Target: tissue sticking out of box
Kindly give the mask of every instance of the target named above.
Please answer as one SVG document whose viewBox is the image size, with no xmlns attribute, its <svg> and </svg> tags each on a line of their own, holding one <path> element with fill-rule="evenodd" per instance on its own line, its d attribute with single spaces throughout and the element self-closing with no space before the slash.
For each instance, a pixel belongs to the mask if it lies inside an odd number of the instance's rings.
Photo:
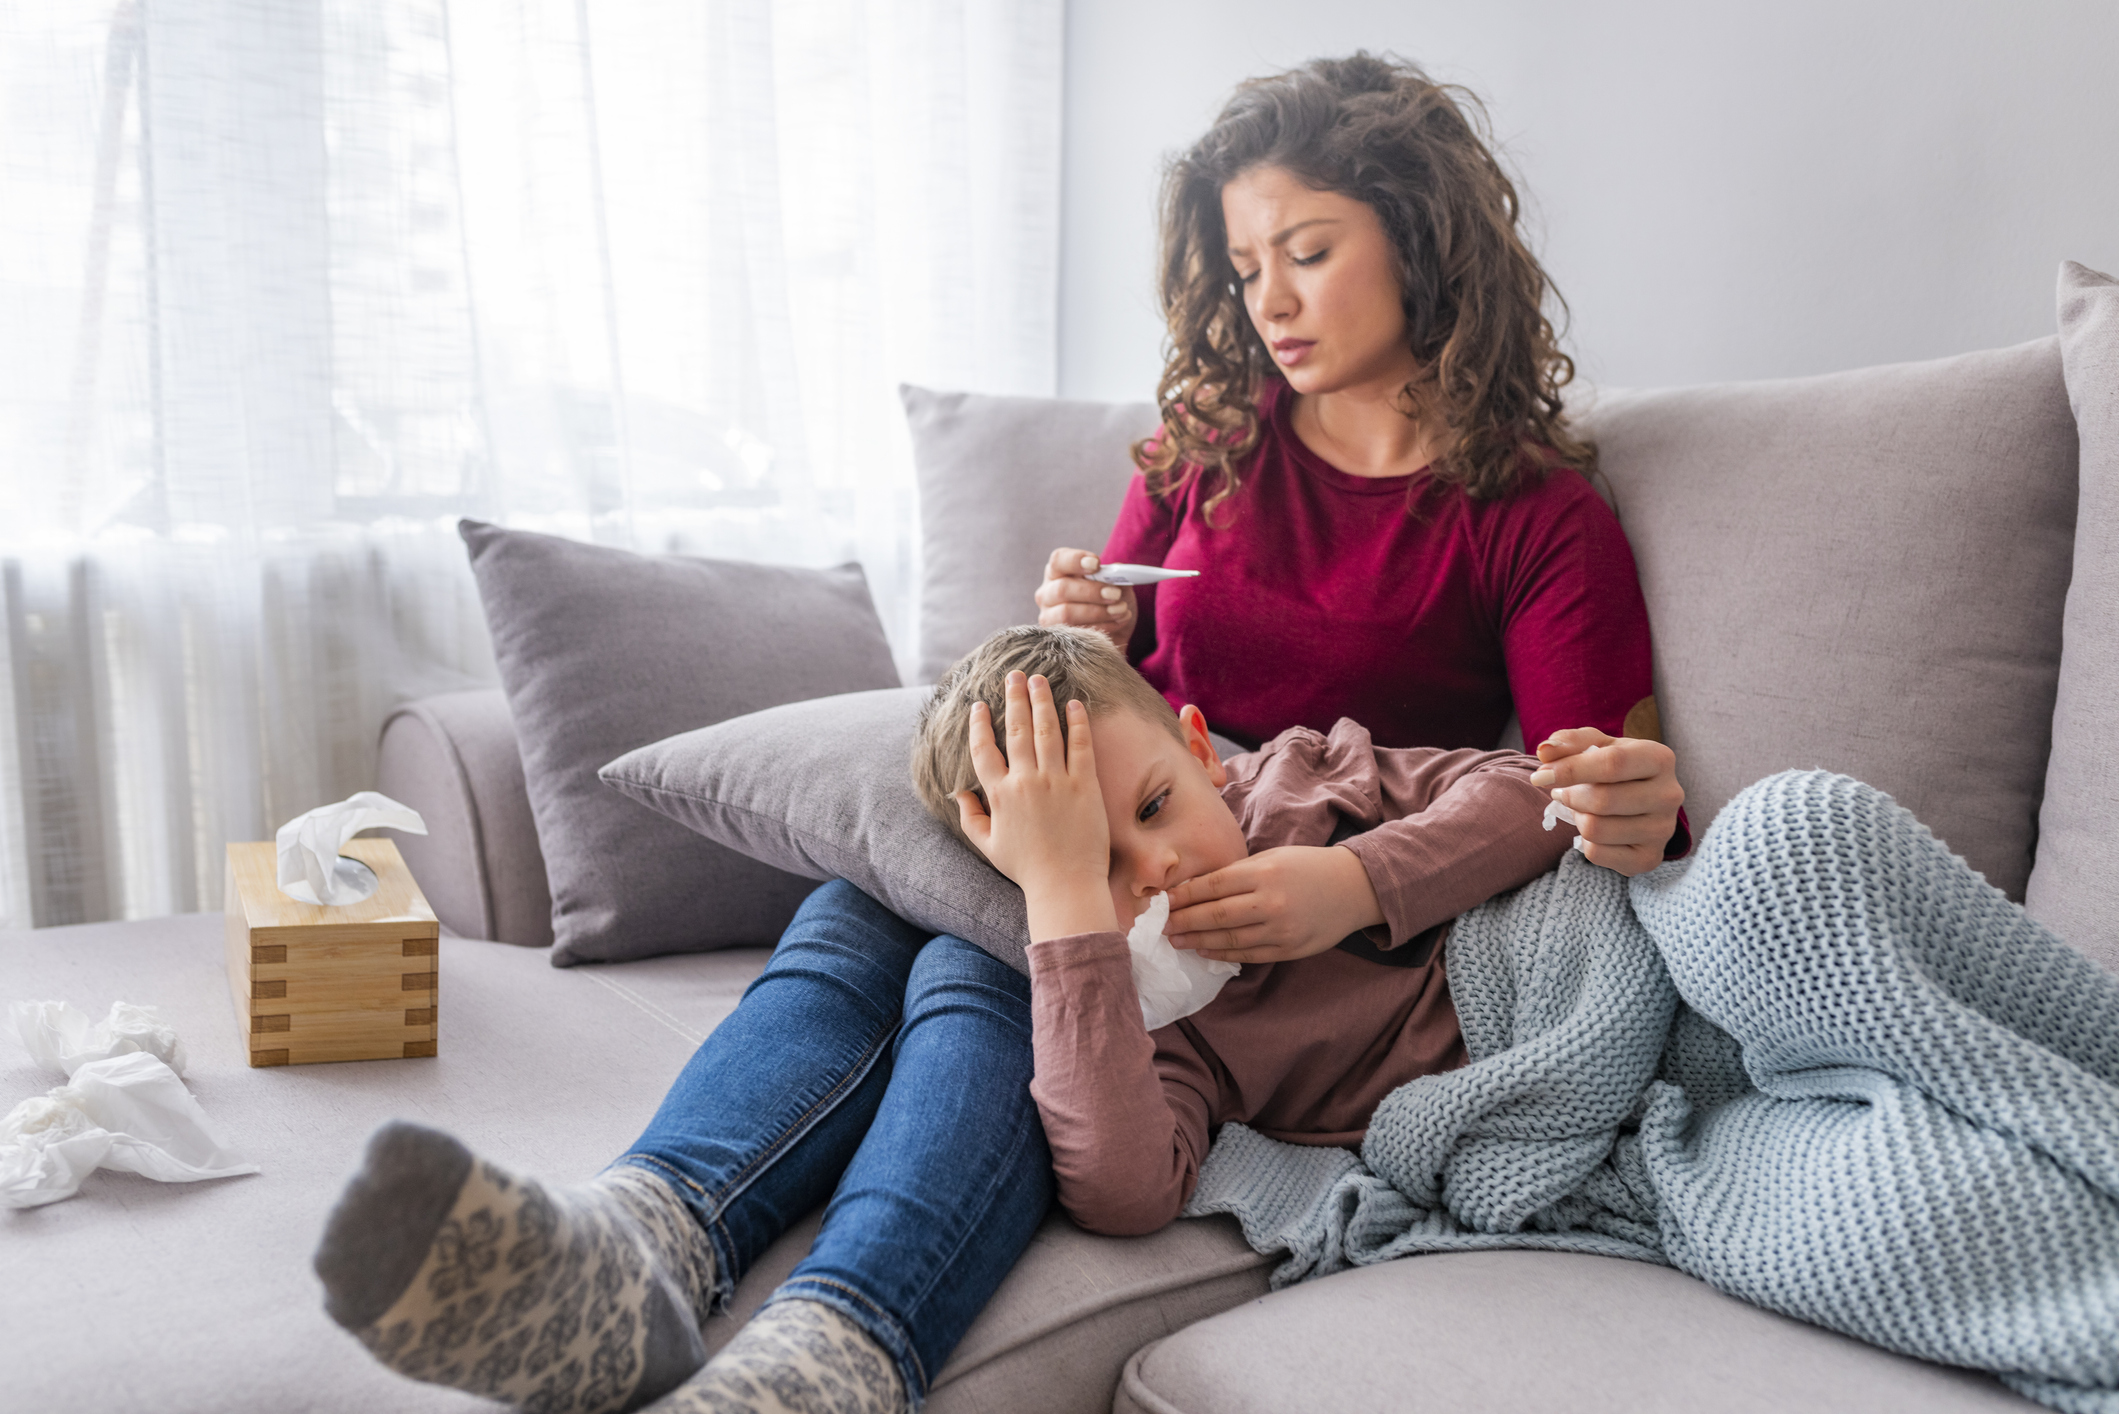
<svg viewBox="0 0 2119 1414">
<path fill-rule="evenodd" d="M 1543 818 L 1543 828 L 1548 831 L 1552 831 L 1557 821 L 1579 828 L 1579 821 L 1575 812 L 1554 798 L 1546 807 Z M 1579 832 L 1571 844 L 1574 849 L 1586 853 L 1587 840 Z"/>
<path fill-rule="evenodd" d="M 1177 570 L 1160 567 L 1123 563 L 1104 564 L 1099 571 L 1085 576 L 1089 581 L 1118 586 L 1140 586 L 1151 585 L 1168 579 L 1198 577 L 1200 572 L 1196 570 Z"/>
<path fill-rule="evenodd" d="M 362 830 L 381 827 L 423 835 L 428 833 L 419 813 L 374 791 L 362 791 L 338 803 L 308 811 L 281 826 L 276 835 L 278 886 L 283 894 L 302 903 L 330 906 L 356 903 L 370 896 L 379 885 L 375 874 L 364 863 L 338 854 L 345 843 Z"/>
<path fill-rule="evenodd" d="M 1153 1031 L 1192 1014 L 1210 1003 L 1228 980 L 1241 970 L 1237 963 L 1203 959 L 1196 951 L 1176 949 L 1163 934 L 1170 912 L 1168 893 L 1157 893 L 1128 933 L 1131 968 L 1147 1030 Z"/>
</svg>

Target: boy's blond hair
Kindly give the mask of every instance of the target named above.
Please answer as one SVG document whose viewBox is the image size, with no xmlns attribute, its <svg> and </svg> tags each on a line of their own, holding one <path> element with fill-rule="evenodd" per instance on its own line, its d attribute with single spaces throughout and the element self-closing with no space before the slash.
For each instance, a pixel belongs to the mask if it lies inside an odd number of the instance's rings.
<svg viewBox="0 0 2119 1414">
<path fill-rule="evenodd" d="M 1093 717 L 1124 709 L 1160 726 L 1182 743 L 1186 735 L 1168 701 L 1128 663 L 1123 653 L 1101 632 L 1075 627 L 1024 626 L 1001 630 L 969 653 L 940 678 L 922 711 L 915 732 L 911 768 L 914 785 L 925 806 L 968 844 L 960 824 L 955 792 L 969 788 L 984 801 L 971 760 L 968 723 L 973 702 L 986 702 L 999 744 L 1004 730 L 1006 678 L 1011 671 L 1046 677 L 1061 712 L 1069 700 L 1081 700 Z"/>
</svg>

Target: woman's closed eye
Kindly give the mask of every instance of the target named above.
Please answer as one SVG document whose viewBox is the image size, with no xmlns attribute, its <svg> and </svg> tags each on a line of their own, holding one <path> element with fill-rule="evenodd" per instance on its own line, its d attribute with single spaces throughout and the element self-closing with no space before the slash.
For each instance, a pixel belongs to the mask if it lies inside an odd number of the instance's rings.
<svg viewBox="0 0 2119 1414">
<path fill-rule="evenodd" d="M 1301 267 L 1312 266 L 1322 261 L 1330 253 L 1327 247 L 1307 256 L 1290 255 L 1291 264 Z"/>
</svg>

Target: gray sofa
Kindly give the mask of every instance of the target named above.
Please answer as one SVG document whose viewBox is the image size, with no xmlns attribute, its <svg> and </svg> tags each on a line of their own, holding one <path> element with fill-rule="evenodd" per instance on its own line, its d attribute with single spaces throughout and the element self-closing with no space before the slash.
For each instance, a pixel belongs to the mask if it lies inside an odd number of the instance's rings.
<svg viewBox="0 0 2119 1414">
<path fill-rule="evenodd" d="M 1784 382 L 1606 396 L 1584 415 L 1640 563 L 1657 639 L 1658 696 L 1699 829 L 1742 784 L 1785 766 L 1833 766 L 1888 788 L 1979 869 L 2107 966 L 2119 968 L 2119 929 L 2078 864 L 2053 864 L 2039 838 L 2119 845 L 2068 752 L 2119 736 L 2112 658 L 2096 645 L 2119 636 L 2119 603 L 2069 601 L 2069 588 L 2119 583 L 2111 446 L 2080 438 L 2063 375 L 2062 338 L 1948 360 Z M 472 1409 L 483 1402 L 391 1376 L 326 1319 L 306 1260 L 324 1214 L 368 1130 L 394 1114 L 445 1127 L 503 1163 L 562 1180 L 588 1176 L 632 1139 L 693 1047 L 731 1010 L 766 955 L 748 948 L 556 970 L 546 965 L 549 899 L 506 704 L 495 690 L 409 703 L 384 728 L 379 789 L 422 810 L 433 833 L 399 842 L 445 926 L 437 1059 L 246 1070 L 223 982 L 218 914 L 0 935 L 0 999 L 54 996 L 99 1012 L 114 997 L 162 1006 L 190 1044 L 192 1090 L 260 1176 L 180 1187 L 99 1173 L 72 1202 L 0 1217 L 0 1406 L 18 1411 Z M 1511 1252 L 1418 1257 L 1267 1294 L 1268 1268 L 1226 1220 L 1187 1220 L 1146 1239 L 1094 1238 L 1054 1215 L 939 1377 L 928 1407 L 954 1411 L 1581 1410 L 2035 1409 L 1990 1378 L 1895 1355 L 1740 1303 L 1672 1270 L 1587 1256 Z M 1127 475 L 1122 445 L 1152 421 L 1150 409 L 909 393 L 927 536 L 923 663 L 930 672 L 996 625 L 1020 619 L 1051 544 L 1099 544 Z M 813 1229 L 803 1227 L 772 1248 L 707 1334 L 718 1345 L 800 1256 Z M 12 1102 L 58 1082 L 0 1042 L 0 1093 Z"/>
</svg>

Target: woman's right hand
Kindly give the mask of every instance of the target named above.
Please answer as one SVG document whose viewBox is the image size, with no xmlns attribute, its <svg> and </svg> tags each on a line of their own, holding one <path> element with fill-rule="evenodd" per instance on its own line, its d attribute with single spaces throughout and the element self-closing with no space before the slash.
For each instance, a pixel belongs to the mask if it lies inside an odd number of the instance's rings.
<svg viewBox="0 0 2119 1414">
<path fill-rule="evenodd" d="M 1097 571 L 1102 563 L 1095 553 L 1071 548 L 1058 548 L 1049 555 L 1044 581 L 1034 596 L 1040 610 L 1038 622 L 1041 626 L 1069 625 L 1093 628 L 1106 634 L 1122 650 L 1127 646 L 1137 620 L 1137 601 L 1134 588 L 1103 585 L 1084 577 Z"/>
</svg>

